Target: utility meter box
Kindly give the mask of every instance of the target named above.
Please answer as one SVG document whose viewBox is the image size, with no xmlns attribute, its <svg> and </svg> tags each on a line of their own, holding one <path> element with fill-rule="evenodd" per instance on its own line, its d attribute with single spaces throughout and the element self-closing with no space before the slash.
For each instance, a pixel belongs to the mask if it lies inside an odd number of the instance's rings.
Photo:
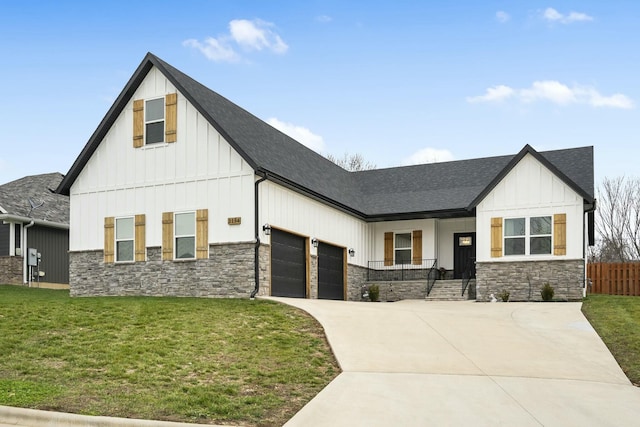
<svg viewBox="0 0 640 427">
<path fill-rule="evenodd" d="M 27 257 L 27 265 L 30 266 L 37 266 L 38 264 L 38 254 L 37 249 L 33 248 L 28 248 Z"/>
</svg>

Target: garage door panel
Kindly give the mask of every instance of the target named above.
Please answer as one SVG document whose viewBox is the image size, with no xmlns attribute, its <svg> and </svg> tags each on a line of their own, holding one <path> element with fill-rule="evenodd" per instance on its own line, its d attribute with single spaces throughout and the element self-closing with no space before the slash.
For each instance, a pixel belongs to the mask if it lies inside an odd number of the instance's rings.
<svg viewBox="0 0 640 427">
<path fill-rule="evenodd" d="M 344 249 L 339 247 L 324 243 L 319 243 L 318 248 L 318 298 L 325 299 L 344 300 Z"/>
<path fill-rule="evenodd" d="M 271 241 L 271 294 L 274 296 L 295 297 L 306 298 L 306 238 L 277 230 L 272 230 Z"/>
</svg>

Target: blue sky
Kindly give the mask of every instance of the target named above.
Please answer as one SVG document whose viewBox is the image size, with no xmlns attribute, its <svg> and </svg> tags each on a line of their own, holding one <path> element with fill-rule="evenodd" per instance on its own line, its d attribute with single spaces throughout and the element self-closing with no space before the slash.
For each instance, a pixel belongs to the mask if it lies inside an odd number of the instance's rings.
<svg viewBox="0 0 640 427">
<path fill-rule="evenodd" d="M 0 184 L 26 175 L 59 171 L 65 174 L 148 50 L 230 100 L 324 154 L 359 153 L 379 167 L 517 153 L 527 143 L 539 150 L 595 145 L 596 178 L 639 175 L 636 165 L 640 156 L 640 1 L 393 1 L 316 1 L 294 2 L 239 1 L 4 1 L 0 1 L 0 78 L 2 82 Z"/>
</svg>

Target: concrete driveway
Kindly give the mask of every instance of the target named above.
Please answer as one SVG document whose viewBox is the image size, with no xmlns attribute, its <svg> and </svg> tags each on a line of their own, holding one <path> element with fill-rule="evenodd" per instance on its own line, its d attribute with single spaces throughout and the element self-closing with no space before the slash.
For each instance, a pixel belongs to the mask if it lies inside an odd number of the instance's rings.
<svg viewBox="0 0 640 427">
<path fill-rule="evenodd" d="M 638 425 L 640 418 L 640 389 L 632 386 L 610 353 L 580 311 L 581 303 L 492 303 L 402 301 L 394 303 L 368 303 L 278 298 L 271 298 L 306 310 L 322 324 L 343 372 L 285 425 L 289 427 L 306 426 L 580 426 L 617 426 Z"/>
</svg>

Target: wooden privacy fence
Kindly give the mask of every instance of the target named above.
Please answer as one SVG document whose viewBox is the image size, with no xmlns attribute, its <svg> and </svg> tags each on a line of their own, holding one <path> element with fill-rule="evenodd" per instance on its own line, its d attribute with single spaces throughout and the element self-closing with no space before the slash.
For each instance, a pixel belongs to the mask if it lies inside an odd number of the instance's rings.
<svg viewBox="0 0 640 427">
<path fill-rule="evenodd" d="M 629 263 L 589 263 L 587 266 L 587 276 L 590 280 L 592 285 L 588 287 L 588 293 L 599 294 L 635 296 L 640 296 L 640 262 L 631 262 Z"/>
</svg>

